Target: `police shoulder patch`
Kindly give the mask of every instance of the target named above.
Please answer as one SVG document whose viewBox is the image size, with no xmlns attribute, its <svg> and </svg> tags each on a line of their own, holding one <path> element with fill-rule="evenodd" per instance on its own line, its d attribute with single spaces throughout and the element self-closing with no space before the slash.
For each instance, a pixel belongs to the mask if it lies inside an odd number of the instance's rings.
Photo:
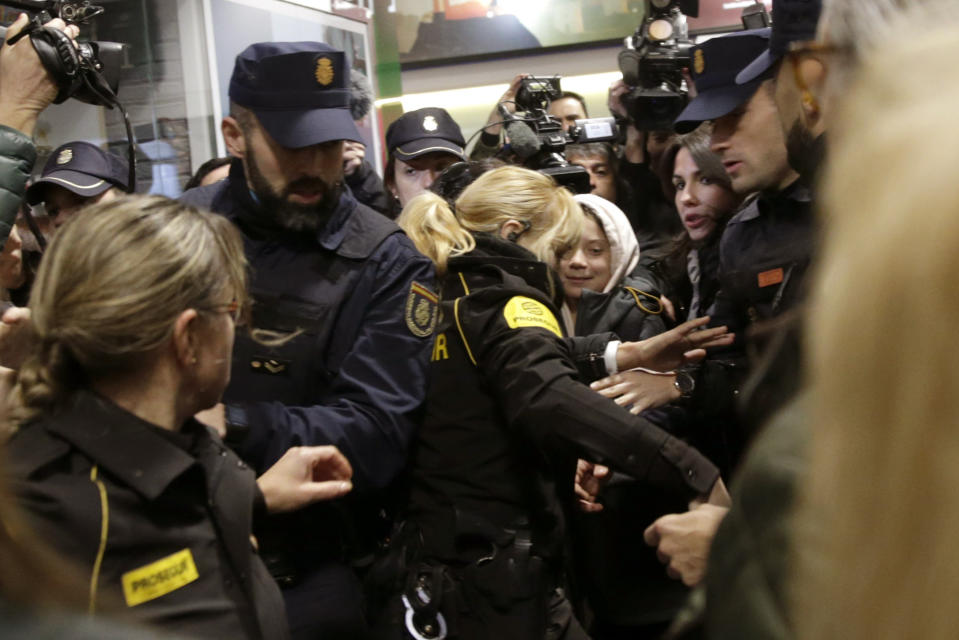
<svg viewBox="0 0 959 640">
<path fill-rule="evenodd" d="M 546 305 L 536 300 L 523 296 L 515 296 L 506 303 L 503 313 L 509 328 L 534 327 L 546 329 L 562 338 L 562 331 L 556 318 Z"/>
<path fill-rule="evenodd" d="M 438 296 L 425 286 L 413 280 L 406 304 L 405 317 L 407 326 L 413 335 L 420 337 L 426 337 L 432 335 L 437 322 Z"/>
</svg>

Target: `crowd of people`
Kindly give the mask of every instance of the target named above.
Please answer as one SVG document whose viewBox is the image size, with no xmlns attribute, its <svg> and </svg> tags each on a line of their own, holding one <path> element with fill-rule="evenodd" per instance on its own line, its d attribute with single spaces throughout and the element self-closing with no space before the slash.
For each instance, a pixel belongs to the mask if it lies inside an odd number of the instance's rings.
<svg viewBox="0 0 959 640">
<path fill-rule="evenodd" d="M 55 149 L 34 177 L 36 118 L 60 91 L 16 20 L 0 50 L 0 275 L 4 304 L 0 333 L 3 457 L 0 479 L 0 623 L 9 637 L 598 640 L 953 637 L 953 609 L 944 600 L 959 583 L 959 557 L 953 549 L 955 406 L 948 340 L 955 272 L 950 147 L 955 91 L 944 80 L 959 46 L 959 7 L 951 0 L 775 0 L 771 27 L 711 37 L 691 49 L 690 101 L 669 130 L 641 131 L 628 116 L 621 80 L 609 88 L 609 109 L 623 129 L 619 141 L 568 145 L 565 158 L 588 175 L 590 192 L 575 194 L 546 173 L 522 165 L 507 128 L 524 76 L 514 78 L 471 148 L 451 115 L 440 106 L 405 112 L 386 131 L 387 163 L 379 180 L 357 127 L 372 109 L 371 88 L 342 52 L 320 42 L 255 42 L 236 57 L 221 130 L 229 155 L 203 164 L 179 200 L 133 194 L 124 160 L 85 141 L 70 141 Z M 548 104 L 547 114 L 564 130 L 588 115 L 583 98 L 568 91 Z M 78 30 L 56 19 L 46 25 L 74 39 Z"/>
</svg>

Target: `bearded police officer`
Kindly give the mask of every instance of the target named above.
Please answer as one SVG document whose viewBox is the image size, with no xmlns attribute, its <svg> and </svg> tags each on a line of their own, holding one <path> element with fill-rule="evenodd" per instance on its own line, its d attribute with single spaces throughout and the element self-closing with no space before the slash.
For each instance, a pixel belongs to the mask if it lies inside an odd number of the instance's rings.
<svg viewBox="0 0 959 640">
<path fill-rule="evenodd" d="M 266 346 L 242 333 L 236 339 L 232 379 L 222 406 L 204 418 L 226 429 L 227 439 L 256 470 L 266 469 L 292 445 L 333 443 L 349 458 L 354 470 L 354 502 L 320 508 L 282 520 L 258 533 L 262 554 L 283 589 L 294 638 L 359 637 L 366 632 L 359 583 L 349 564 L 371 546 L 356 535 L 372 529 L 366 517 L 373 492 L 387 487 L 403 467 L 415 417 L 425 395 L 427 367 L 435 317 L 432 267 L 392 221 L 358 203 L 343 182 L 343 140 L 361 141 L 349 110 L 349 65 L 345 54 L 319 42 L 252 44 L 237 57 L 229 89 L 231 112 L 222 122 L 222 133 L 234 160 L 227 180 L 188 192 L 182 199 L 225 215 L 241 229 L 252 272 L 253 330 L 286 340 L 278 346 Z"/>
</svg>

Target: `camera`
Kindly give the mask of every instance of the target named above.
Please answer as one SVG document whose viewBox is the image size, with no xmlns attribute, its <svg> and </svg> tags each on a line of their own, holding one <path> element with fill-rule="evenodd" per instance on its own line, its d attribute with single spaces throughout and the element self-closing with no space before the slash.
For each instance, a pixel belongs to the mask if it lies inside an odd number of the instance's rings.
<svg viewBox="0 0 959 640">
<path fill-rule="evenodd" d="M 24 37 L 28 37 L 42 64 L 59 89 L 54 103 L 60 104 L 70 98 L 111 109 L 117 107 L 122 115 L 127 135 L 130 192 L 134 191 L 136 183 L 136 165 L 135 140 L 128 114 L 117 97 L 121 70 L 125 55 L 125 44 L 109 42 L 90 42 L 76 43 L 62 31 L 43 25 L 57 17 L 69 24 L 83 24 L 102 14 L 105 10 L 87 0 L 0 0 L 0 5 L 28 12 L 31 16 L 29 24 L 15 36 L 7 40 L 5 27 L 0 27 L 0 43 L 13 44 Z"/>
<path fill-rule="evenodd" d="M 625 83 L 633 88 L 623 99 L 629 116 L 638 129 L 646 131 L 671 129 L 674 121 L 688 101 L 688 89 L 682 71 L 690 66 L 690 51 L 695 43 L 689 39 L 686 16 L 698 17 L 699 0 L 647 0 L 646 18 L 633 34 L 625 39 L 625 48 L 619 53 L 618 62 Z"/>
<path fill-rule="evenodd" d="M 54 102 L 59 104 L 71 97 L 91 104 L 111 108 L 115 105 L 125 45 L 111 42 L 91 42 L 75 43 L 61 31 L 42 26 L 52 18 L 60 18 L 69 24 L 82 24 L 103 13 L 103 8 L 91 4 L 89 0 L 76 1 L 54 0 L 0 0 L 0 4 L 34 13 L 31 22 L 10 44 L 28 35 L 42 63 L 59 88 L 59 92 Z M 6 28 L 0 27 L 0 38 L 6 39 Z"/>
<path fill-rule="evenodd" d="M 576 193 L 588 193 L 590 189 L 589 173 L 582 167 L 570 164 L 564 156 L 567 144 L 616 140 L 617 129 L 612 117 L 577 120 L 567 133 L 560 121 L 547 113 L 550 102 L 563 96 L 559 76 L 547 77 L 526 76 L 522 81 L 515 98 L 517 113 L 512 115 L 502 104 L 498 106 L 504 119 L 512 150 L 522 159 L 525 166 L 551 176 L 561 185 Z"/>
</svg>

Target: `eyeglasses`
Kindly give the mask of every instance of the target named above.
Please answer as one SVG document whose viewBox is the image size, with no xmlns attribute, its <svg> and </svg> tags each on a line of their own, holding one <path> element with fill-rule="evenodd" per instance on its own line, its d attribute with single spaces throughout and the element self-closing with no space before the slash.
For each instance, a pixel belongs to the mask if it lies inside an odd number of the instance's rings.
<svg viewBox="0 0 959 640">
<path fill-rule="evenodd" d="M 240 322 L 240 303 L 235 297 L 230 303 L 223 305 L 218 305 L 211 308 L 211 310 L 217 313 L 225 313 L 229 314 L 235 325 Z"/>
<path fill-rule="evenodd" d="M 844 54 L 850 51 L 850 47 L 827 44 L 814 40 L 808 40 L 804 41 L 795 41 L 788 44 L 787 53 L 795 56 L 807 54 L 813 54 L 828 55 L 837 53 Z"/>
</svg>

